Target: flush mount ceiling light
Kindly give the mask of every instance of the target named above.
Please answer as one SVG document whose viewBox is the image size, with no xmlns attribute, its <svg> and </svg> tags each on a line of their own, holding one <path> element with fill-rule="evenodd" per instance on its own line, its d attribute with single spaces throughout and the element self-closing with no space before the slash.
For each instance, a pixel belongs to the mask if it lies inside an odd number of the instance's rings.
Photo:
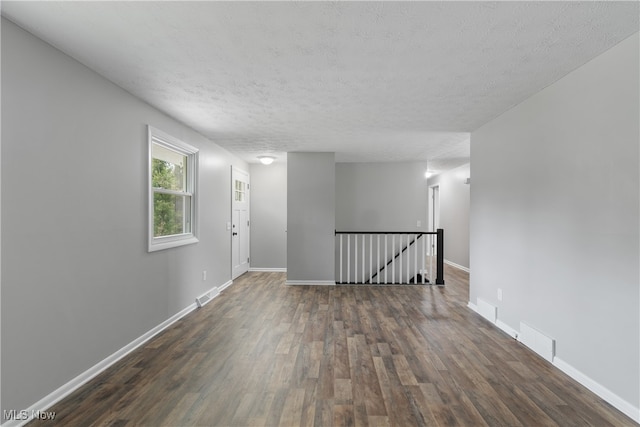
<svg viewBox="0 0 640 427">
<path fill-rule="evenodd" d="M 275 159 L 275 157 L 271 156 L 259 156 L 258 158 L 261 163 L 265 165 L 270 165 Z"/>
<path fill-rule="evenodd" d="M 425 173 L 425 178 L 429 179 L 431 177 L 435 174 L 433 171 L 428 171 L 426 172 Z"/>
</svg>

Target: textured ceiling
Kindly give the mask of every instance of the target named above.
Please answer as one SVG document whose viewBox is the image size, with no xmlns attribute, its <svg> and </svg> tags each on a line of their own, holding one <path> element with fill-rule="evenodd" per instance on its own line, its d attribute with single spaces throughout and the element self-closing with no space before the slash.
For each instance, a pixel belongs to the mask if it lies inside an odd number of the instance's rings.
<svg viewBox="0 0 640 427">
<path fill-rule="evenodd" d="M 433 169 L 442 170 L 469 162 L 469 133 L 640 29 L 637 2 L 159 2 L 2 2 L 3 15 L 157 108 L 178 119 L 249 162 L 255 162 L 258 155 L 273 154 L 283 160 L 287 151 L 335 151 L 337 161 L 393 161 L 428 160 Z"/>
</svg>

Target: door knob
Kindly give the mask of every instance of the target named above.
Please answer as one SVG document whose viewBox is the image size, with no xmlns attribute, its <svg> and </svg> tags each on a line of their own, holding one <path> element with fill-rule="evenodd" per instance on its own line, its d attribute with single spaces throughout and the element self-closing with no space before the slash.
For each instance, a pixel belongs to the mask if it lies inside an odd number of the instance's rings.
<svg viewBox="0 0 640 427">
<path fill-rule="evenodd" d="M 234 236 L 238 234 L 237 232 L 233 232 L 232 235 Z"/>
</svg>

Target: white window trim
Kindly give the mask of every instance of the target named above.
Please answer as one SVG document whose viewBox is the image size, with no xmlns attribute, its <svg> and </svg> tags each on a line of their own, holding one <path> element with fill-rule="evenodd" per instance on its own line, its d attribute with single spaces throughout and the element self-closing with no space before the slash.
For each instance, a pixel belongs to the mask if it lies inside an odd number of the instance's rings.
<svg viewBox="0 0 640 427">
<path fill-rule="evenodd" d="M 197 189 L 198 173 L 198 159 L 199 151 L 198 149 L 175 138 L 168 134 L 149 125 L 148 128 L 148 252 L 151 252 L 192 244 L 199 242 L 198 236 L 198 193 Z M 193 204 L 191 208 L 192 215 L 191 228 L 191 232 L 178 235 L 154 237 L 154 191 L 152 181 L 152 150 L 153 144 L 157 144 L 178 152 L 187 156 L 188 160 L 187 175 L 187 187 L 192 195 L 192 200 Z M 179 193 L 169 190 L 162 190 L 163 193 Z"/>
</svg>

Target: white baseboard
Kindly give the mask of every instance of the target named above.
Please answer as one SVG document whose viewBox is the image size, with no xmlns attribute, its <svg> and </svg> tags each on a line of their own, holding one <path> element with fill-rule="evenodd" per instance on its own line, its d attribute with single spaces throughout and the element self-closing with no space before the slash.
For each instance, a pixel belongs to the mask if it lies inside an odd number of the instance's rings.
<svg viewBox="0 0 640 427">
<path fill-rule="evenodd" d="M 186 315 L 198 307 L 195 302 L 173 316 L 147 332 L 79 375 L 71 380 L 28 408 L 26 410 L 29 416 L 27 420 L 19 420 L 12 421 L 2 424 L 2 427 L 8 427 L 21 426 L 32 420 L 32 413 L 38 411 L 44 411 L 60 401 L 64 398 L 117 362 L 144 344 L 156 335 L 161 332 Z"/>
<path fill-rule="evenodd" d="M 443 262 L 453 267 L 464 271 L 468 273 L 470 272 L 470 269 L 461 265 L 455 263 L 451 261 L 444 259 Z"/>
<path fill-rule="evenodd" d="M 248 272 L 287 272 L 287 268 L 275 268 L 257 267 L 255 267 L 249 268 Z"/>
<path fill-rule="evenodd" d="M 553 365 L 578 382 L 620 411 L 637 423 L 640 423 L 640 408 L 634 406 L 608 389 L 592 379 L 577 369 L 557 357 L 555 357 L 553 361 Z"/>
<path fill-rule="evenodd" d="M 497 318 L 494 324 L 500 329 L 507 334 L 513 338 L 517 339 L 519 332 Z M 473 302 L 468 302 L 467 307 L 469 308 L 478 314 L 482 316 L 482 314 L 479 309 L 477 305 L 472 303 Z"/>
<path fill-rule="evenodd" d="M 500 329 L 506 333 L 513 338 L 516 339 L 518 338 L 519 332 L 500 320 L 501 319 L 497 319 L 495 325 Z"/>
<path fill-rule="evenodd" d="M 335 281 L 326 281 L 306 280 L 288 280 L 284 283 L 287 285 L 301 285 L 305 286 L 310 285 L 318 285 L 335 286 Z"/>
<path fill-rule="evenodd" d="M 39 411 L 44 412 L 51 407 L 69 395 L 126 356 L 143 345 L 155 336 L 197 308 L 197 304 L 194 302 L 179 312 L 126 345 L 92 367 L 85 371 L 29 407 L 24 413 L 28 415 L 25 420 L 9 420 L 1 425 L 0 427 L 18 427 L 23 426 L 33 419 L 33 415 Z M 231 285 L 231 280 L 221 286 L 212 288 L 209 292 L 216 290 L 212 295 L 212 299 L 218 296 L 219 292 Z"/>
<path fill-rule="evenodd" d="M 566 374 L 579 383 L 623 413 L 637 423 L 640 423 L 640 408 L 628 402 L 575 368 L 557 357 L 555 355 L 551 363 Z M 519 339 L 520 332 L 512 328 L 498 318 L 494 324 L 500 329 L 515 339 Z M 482 316 L 477 305 L 469 301 L 467 307 Z"/>
<path fill-rule="evenodd" d="M 233 282 L 234 281 L 230 280 L 228 281 L 222 285 L 218 287 L 218 291 L 221 292 L 230 286 Z"/>
</svg>

